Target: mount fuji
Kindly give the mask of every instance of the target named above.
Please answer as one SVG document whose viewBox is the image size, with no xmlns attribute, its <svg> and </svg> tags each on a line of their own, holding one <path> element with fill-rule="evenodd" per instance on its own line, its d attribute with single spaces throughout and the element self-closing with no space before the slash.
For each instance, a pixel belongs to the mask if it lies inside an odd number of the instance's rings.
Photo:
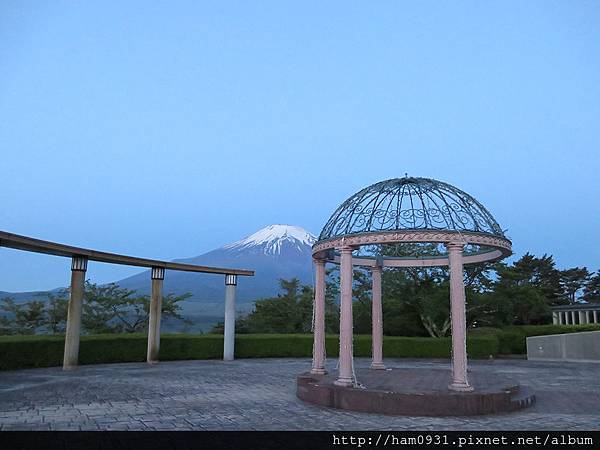
<svg viewBox="0 0 600 450">
<path fill-rule="evenodd" d="M 298 226 L 276 224 L 268 226 L 242 239 L 195 257 L 175 260 L 177 262 L 210 266 L 249 269 L 256 271 L 254 277 L 238 277 L 236 300 L 238 312 L 252 310 L 252 302 L 260 298 L 276 296 L 279 292 L 279 279 L 299 278 L 302 284 L 312 284 L 313 278 L 311 255 L 311 248 L 316 239 L 314 235 Z M 191 298 L 183 303 L 184 313 L 223 315 L 224 277 L 220 275 L 167 271 L 164 282 L 164 293 L 182 294 L 188 292 L 192 294 Z M 135 290 L 142 294 L 149 294 L 150 276 L 149 271 L 144 272 L 116 282 L 121 287 Z"/>
</svg>

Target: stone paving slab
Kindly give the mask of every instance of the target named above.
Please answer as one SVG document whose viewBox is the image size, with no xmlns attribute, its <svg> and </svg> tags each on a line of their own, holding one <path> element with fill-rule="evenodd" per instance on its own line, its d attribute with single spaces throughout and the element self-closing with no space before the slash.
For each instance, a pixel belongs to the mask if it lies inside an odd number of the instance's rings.
<svg viewBox="0 0 600 450">
<path fill-rule="evenodd" d="M 520 360 L 471 361 L 473 371 L 501 375 L 533 389 L 537 398 L 536 406 L 518 412 L 489 416 L 443 418 L 388 416 L 330 409 L 304 403 L 295 396 L 296 376 L 310 368 L 310 359 L 246 359 L 231 362 L 215 361 L 193 361 L 165 362 L 155 365 L 136 363 L 84 366 L 69 373 L 55 368 L 0 372 L 0 430 L 391 430 L 600 430 L 600 364 L 586 363 L 536 362 Z M 433 360 L 385 359 L 387 367 L 446 369 L 450 367 L 447 361 Z M 369 367 L 369 359 L 355 359 L 356 367 Z M 327 363 L 328 370 L 335 371 L 335 359 Z"/>
</svg>

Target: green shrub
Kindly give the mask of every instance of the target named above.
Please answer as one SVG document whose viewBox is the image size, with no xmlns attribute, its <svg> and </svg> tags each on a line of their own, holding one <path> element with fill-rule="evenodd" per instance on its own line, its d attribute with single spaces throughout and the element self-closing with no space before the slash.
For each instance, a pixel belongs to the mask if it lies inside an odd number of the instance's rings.
<svg viewBox="0 0 600 450">
<path fill-rule="evenodd" d="M 521 331 L 517 329 L 514 330 L 510 329 L 506 329 L 504 330 L 500 330 L 498 334 L 497 333 L 499 344 L 499 354 L 522 354 L 526 353 L 526 338 L 525 334 Z"/>
<path fill-rule="evenodd" d="M 471 335 L 492 335 L 496 334 L 502 330 L 501 328 L 489 327 L 479 327 L 477 328 L 470 328 L 467 332 Z"/>
<path fill-rule="evenodd" d="M 0 337 L 0 370 L 5 370 L 25 368 L 58 366 L 62 365 L 64 350 L 64 337 L 60 336 L 4 336 Z"/>
<path fill-rule="evenodd" d="M 181 360 L 208 359 L 218 359 L 223 357 L 223 335 L 204 335 L 182 334 L 166 334 L 161 336 L 159 359 L 164 361 Z M 144 350 L 144 357 L 146 354 L 146 350 Z"/>
<path fill-rule="evenodd" d="M 527 325 L 506 327 L 505 330 L 520 330 L 526 337 L 544 335 L 561 334 L 578 332 L 589 331 L 596 331 L 600 330 L 600 324 L 567 325 L 549 325 Z"/>
<path fill-rule="evenodd" d="M 313 339 L 311 334 L 249 334 L 236 336 L 235 347 L 235 356 L 239 358 L 254 358 L 277 357 L 308 357 L 312 355 Z"/>
<path fill-rule="evenodd" d="M 58 366 L 62 365 L 64 346 L 64 336 L 5 336 L 0 338 L 0 370 Z M 127 334 L 113 335 L 81 336 L 79 361 L 81 365 L 89 364 L 131 362 L 141 362 L 146 360 L 147 338 L 145 334 Z M 312 357 L 313 338 L 311 334 L 248 334 L 236 336 L 235 353 L 237 358 L 290 357 Z M 161 338 L 159 359 L 164 361 L 175 360 L 206 359 L 221 359 L 223 352 L 223 335 L 164 334 Z M 439 358 L 446 358 L 450 357 L 451 338 L 397 337 L 388 335 L 384 340 L 384 357 Z M 468 343 L 468 355 L 473 358 L 486 358 L 497 355 L 498 350 L 498 339 L 495 335 L 469 336 Z M 354 339 L 354 354 L 358 357 L 371 357 L 371 335 L 356 335 Z M 329 357 L 337 357 L 339 348 L 338 335 L 326 336 L 326 350 Z"/>
<path fill-rule="evenodd" d="M 146 360 L 147 343 L 147 337 L 142 334 L 124 334 L 112 335 L 104 335 L 82 336 L 80 344 L 79 362 L 83 365 L 105 363 L 136 362 L 141 362 Z"/>
<path fill-rule="evenodd" d="M 469 336 L 497 335 L 499 345 L 498 354 L 526 354 L 526 337 L 533 336 L 559 334 L 572 333 L 586 331 L 596 331 L 600 330 L 600 324 L 587 324 L 583 325 L 535 325 L 511 326 L 500 329 L 496 328 L 482 328 L 474 329 L 469 331 Z"/>
</svg>

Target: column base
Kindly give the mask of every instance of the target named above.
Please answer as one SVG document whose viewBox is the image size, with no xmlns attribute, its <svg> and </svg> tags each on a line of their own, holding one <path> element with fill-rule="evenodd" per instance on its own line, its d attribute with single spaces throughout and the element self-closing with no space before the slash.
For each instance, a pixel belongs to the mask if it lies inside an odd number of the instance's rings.
<svg viewBox="0 0 600 450">
<path fill-rule="evenodd" d="M 450 383 L 448 387 L 451 390 L 459 392 L 471 392 L 475 389 L 467 382 L 459 382 L 453 381 L 455 382 Z"/>
<path fill-rule="evenodd" d="M 159 360 L 147 360 L 147 363 L 151 365 L 155 365 L 159 363 Z"/>
<path fill-rule="evenodd" d="M 382 363 L 371 363 L 370 368 L 370 369 L 375 370 L 385 370 L 386 368 L 384 364 Z"/>
<path fill-rule="evenodd" d="M 78 369 L 78 365 L 63 365 L 63 371 L 73 371 Z"/>
<path fill-rule="evenodd" d="M 352 378 L 344 378 L 340 377 L 333 383 L 334 385 L 342 387 L 351 387 L 353 386 L 353 382 Z"/>
<path fill-rule="evenodd" d="M 320 375 L 324 375 L 328 373 L 324 368 L 312 368 L 310 372 L 311 374 Z"/>
</svg>

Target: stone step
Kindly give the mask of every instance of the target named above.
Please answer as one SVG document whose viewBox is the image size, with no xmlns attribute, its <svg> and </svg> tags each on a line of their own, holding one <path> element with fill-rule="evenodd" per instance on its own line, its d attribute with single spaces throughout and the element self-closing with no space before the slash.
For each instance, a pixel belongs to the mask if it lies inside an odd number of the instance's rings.
<svg viewBox="0 0 600 450">
<path fill-rule="evenodd" d="M 529 388 L 521 386 L 516 394 L 512 396 L 510 401 L 512 410 L 517 410 L 527 408 L 534 405 L 536 399 L 535 395 Z"/>
</svg>

